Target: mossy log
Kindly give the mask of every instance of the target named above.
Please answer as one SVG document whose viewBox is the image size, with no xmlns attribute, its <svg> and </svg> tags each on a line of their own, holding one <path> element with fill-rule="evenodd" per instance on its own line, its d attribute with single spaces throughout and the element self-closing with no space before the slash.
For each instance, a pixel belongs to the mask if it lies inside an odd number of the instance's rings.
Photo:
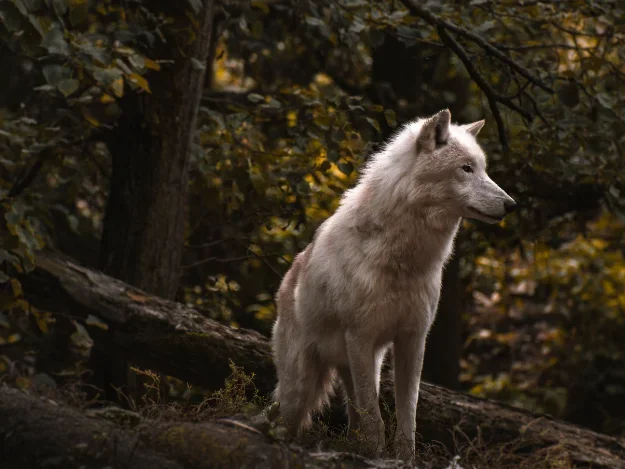
<svg viewBox="0 0 625 469">
<path fill-rule="evenodd" d="M 270 437 L 250 422 L 232 419 L 225 419 L 200 423 L 140 420 L 135 426 L 121 425 L 100 416 L 93 416 L 46 398 L 30 395 L 22 391 L 5 387 L 0 389 L 0 464 L 3 469 L 45 469 L 104 468 L 194 469 L 267 468 L 328 468 L 333 467 L 354 468 L 375 468 L 376 464 L 361 457 L 344 453 L 324 452 L 310 453 Z M 384 468 L 394 467 L 385 463 Z"/>
<path fill-rule="evenodd" d="M 248 373 L 255 373 L 255 385 L 263 393 L 269 393 L 276 382 L 269 341 L 259 333 L 241 329 L 235 330 L 204 317 L 196 311 L 181 304 L 157 298 L 98 272 L 77 265 L 69 259 L 43 253 L 38 258 L 36 270 L 22 278 L 25 295 L 35 307 L 55 313 L 67 313 L 83 318 L 94 315 L 103 323 L 90 329 L 96 340 L 106 340 L 127 355 L 128 359 L 140 366 L 163 372 L 189 382 L 212 389 L 220 388 L 231 371 L 227 361 L 232 360 Z M 625 469 L 625 445 L 623 441 L 554 419 L 428 384 L 422 383 L 417 419 L 417 428 L 423 440 L 449 442 L 454 431 L 463 433 L 468 438 L 479 437 L 492 444 L 523 439 L 528 451 L 550 448 L 564 450 L 575 465 L 582 467 Z M 383 396 L 388 402 L 392 402 L 392 385 L 387 379 L 383 386 Z"/>
</svg>

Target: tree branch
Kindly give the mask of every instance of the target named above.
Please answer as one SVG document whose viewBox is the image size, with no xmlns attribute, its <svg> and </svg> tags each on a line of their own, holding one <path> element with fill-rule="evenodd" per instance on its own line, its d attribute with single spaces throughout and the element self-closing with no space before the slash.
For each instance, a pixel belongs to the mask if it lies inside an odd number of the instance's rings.
<svg viewBox="0 0 625 469">
<path fill-rule="evenodd" d="M 418 0 L 400 0 L 413 15 L 417 16 L 436 27 L 451 31 L 471 41 L 504 63 L 531 82 L 542 89 L 552 94 L 554 90 L 540 79 L 534 75 L 526 68 L 494 46 L 477 35 L 461 27 L 446 21 L 434 14 L 427 8 L 421 5 Z"/>
<path fill-rule="evenodd" d="M 36 161 L 30 168 L 24 177 L 21 177 L 16 180 L 6 196 L 7 198 L 11 198 L 16 197 L 22 193 L 34 180 L 39 173 L 43 165 L 48 152 L 45 151 L 41 151 L 38 156 Z"/>
<path fill-rule="evenodd" d="M 497 124 L 499 137 L 503 152 L 507 155 L 509 154 L 509 145 L 505 127 L 500 111 L 497 104 L 497 96 L 491 87 L 473 65 L 464 48 L 449 34 L 445 28 L 441 26 L 437 26 L 437 31 L 443 42 L 455 52 L 463 63 L 468 72 L 471 77 L 482 90 L 486 96 L 492 113 Z"/>
</svg>

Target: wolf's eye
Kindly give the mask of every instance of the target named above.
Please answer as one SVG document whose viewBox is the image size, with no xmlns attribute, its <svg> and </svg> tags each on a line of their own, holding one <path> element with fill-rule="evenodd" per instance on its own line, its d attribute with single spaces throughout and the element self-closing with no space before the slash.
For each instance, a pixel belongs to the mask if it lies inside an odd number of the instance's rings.
<svg viewBox="0 0 625 469">
<path fill-rule="evenodd" d="M 467 172 L 468 173 L 472 173 L 473 171 L 472 166 L 467 164 L 462 167 L 463 171 Z"/>
</svg>

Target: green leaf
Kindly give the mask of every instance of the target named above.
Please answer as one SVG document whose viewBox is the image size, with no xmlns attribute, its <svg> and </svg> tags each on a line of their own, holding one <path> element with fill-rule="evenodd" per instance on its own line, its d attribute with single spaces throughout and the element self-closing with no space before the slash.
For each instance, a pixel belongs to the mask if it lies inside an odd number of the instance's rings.
<svg viewBox="0 0 625 469">
<path fill-rule="evenodd" d="M 61 81 L 63 77 L 63 69 L 61 65 L 55 64 L 46 65 L 42 68 L 42 72 L 47 81 L 49 85 L 57 86 Z"/>
<path fill-rule="evenodd" d="M 79 81 L 75 79 L 65 79 L 60 81 L 60 82 L 57 86 L 58 88 L 65 97 L 67 97 L 74 93 L 79 87 Z"/>
<path fill-rule="evenodd" d="M 134 68 L 138 70 L 142 70 L 146 68 L 146 62 L 144 57 L 139 54 L 135 53 L 128 57 L 129 62 Z"/>
<path fill-rule="evenodd" d="M 67 56 L 69 53 L 69 45 L 65 40 L 63 32 L 57 24 L 47 32 L 42 41 L 41 45 L 48 50 L 49 53 L 53 54 L 57 54 Z"/>
<path fill-rule="evenodd" d="M 331 164 L 328 160 L 324 160 L 321 164 L 319 168 L 320 171 L 324 172 L 331 168 Z"/>
<path fill-rule="evenodd" d="M 6 2 L 0 2 L 0 19 L 2 19 L 2 22 L 8 31 L 9 32 L 14 32 L 20 30 L 21 28 L 22 15 L 20 13 L 14 5 L 10 3 L 5 1 Z"/>
<path fill-rule="evenodd" d="M 81 24 L 87 19 L 88 15 L 88 4 L 87 0 L 75 0 L 70 3 L 70 11 L 69 16 L 72 26 L 76 26 Z"/>
<path fill-rule="evenodd" d="M 604 92 L 599 92 L 596 97 L 598 101 L 601 105 L 607 109 L 612 109 L 614 106 L 615 102 L 614 97 Z"/>
<path fill-rule="evenodd" d="M 29 10 L 29 11 L 34 12 L 40 9 L 41 7 L 42 0 L 20 0 L 25 4 L 26 4 Z"/>
<path fill-rule="evenodd" d="M 416 44 L 420 38 L 419 32 L 413 28 L 406 26 L 402 25 L 397 28 L 397 35 L 399 40 L 403 42 L 406 46 L 410 47 Z"/>
<path fill-rule="evenodd" d="M 306 195 L 310 193 L 310 187 L 307 181 L 303 180 L 297 184 L 297 192 L 302 195 Z"/>
<path fill-rule="evenodd" d="M 279 109 L 282 107 L 282 103 L 279 101 L 275 99 L 271 98 L 271 100 L 263 106 L 264 108 Z"/>
<path fill-rule="evenodd" d="M 187 0 L 187 2 L 194 12 L 195 13 L 197 14 L 201 9 L 203 5 L 203 4 L 202 0 Z"/>
<path fill-rule="evenodd" d="M 381 131 L 381 129 L 378 121 L 372 118 L 366 117 L 367 122 L 379 132 Z"/>
<path fill-rule="evenodd" d="M 366 26 L 363 21 L 359 18 L 355 18 L 355 19 L 350 26 L 349 31 L 355 33 L 359 33 L 364 30 Z"/>
<path fill-rule="evenodd" d="M 19 258 L 5 249 L 0 248 L 0 263 L 3 262 L 7 262 L 13 264 L 18 264 L 19 262 Z"/>
<path fill-rule="evenodd" d="M 53 0 L 53 7 L 57 15 L 61 16 L 65 14 L 67 12 L 68 8 L 68 4 L 67 0 Z"/>
<path fill-rule="evenodd" d="M 338 165 L 339 170 L 346 175 L 350 175 L 353 172 L 354 168 L 353 164 L 350 162 L 339 162 Z"/>
<path fill-rule="evenodd" d="M 385 109 L 384 114 L 387 124 L 391 127 L 395 127 L 397 124 L 395 111 L 391 109 Z"/>
<path fill-rule="evenodd" d="M 108 86 L 112 84 L 119 78 L 123 77 L 123 72 L 117 68 L 108 68 L 94 67 L 93 75 L 95 79 L 103 85 Z"/>
<path fill-rule="evenodd" d="M 262 102 L 266 101 L 265 100 L 265 98 L 261 95 L 256 93 L 252 93 L 247 96 L 248 100 L 249 100 L 255 103 Z"/>
<path fill-rule="evenodd" d="M 327 160 L 331 162 L 335 163 L 339 160 L 340 156 L 337 150 L 335 149 L 329 149 L 327 153 Z"/>
<path fill-rule="evenodd" d="M 312 26 L 325 26 L 325 23 L 319 18 L 310 16 L 305 18 L 306 23 Z"/>
</svg>

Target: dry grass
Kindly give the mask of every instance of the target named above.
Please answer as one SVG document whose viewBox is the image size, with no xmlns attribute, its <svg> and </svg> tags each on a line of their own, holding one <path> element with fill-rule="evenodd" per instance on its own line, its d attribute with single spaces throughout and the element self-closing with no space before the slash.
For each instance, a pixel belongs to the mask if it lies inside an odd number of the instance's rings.
<svg viewBox="0 0 625 469">
<path fill-rule="evenodd" d="M 126 397 L 127 401 L 133 405 L 133 411 L 143 420 L 191 421 L 197 422 L 226 417 L 238 416 L 266 434 L 272 439 L 289 440 L 278 416 L 277 406 L 259 394 L 254 385 L 254 376 L 246 374 L 243 369 L 230 362 L 232 372 L 223 388 L 214 392 L 197 404 L 186 401 L 164 403 L 161 394 L 161 376 L 149 370 L 134 369 L 143 379 L 144 393 L 137 405 Z M 423 469 L 507 469 L 520 468 L 543 469 L 571 469 L 575 466 L 568 460 L 566 449 L 558 446 L 541 447 L 539 443 L 523 436 L 507 443 L 495 443 L 485 440 L 479 432 L 477 437 L 469 437 L 458 428 L 450 429 L 452 444 L 446 445 L 439 442 L 417 442 L 416 467 Z M 313 427 L 296 443 L 314 452 L 333 451 L 343 453 L 371 454 L 372 445 L 357 432 L 348 432 L 346 425 L 328 425 L 328 415 L 316 419 Z M 61 388 L 46 392 L 47 396 L 64 402 L 76 408 L 85 409 L 97 402 L 86 400 L 86 385 L 78 380 Z M 384 402 L 382 407 L 387 427 L 388 454 L 392 454 L 392 436 L 395 426 L 394 411 Z M 405 467 L 402 463 L 387 461 L 393 467 Z M 117 413 L 111 413 L 111 419 L 117 418 Z M 191 387 L 187 385 L 188 389 L 187 396 L 191 394 Z M 104 418 L 109 418 L 104 414 L 99 414 Z"/>
</svg>

